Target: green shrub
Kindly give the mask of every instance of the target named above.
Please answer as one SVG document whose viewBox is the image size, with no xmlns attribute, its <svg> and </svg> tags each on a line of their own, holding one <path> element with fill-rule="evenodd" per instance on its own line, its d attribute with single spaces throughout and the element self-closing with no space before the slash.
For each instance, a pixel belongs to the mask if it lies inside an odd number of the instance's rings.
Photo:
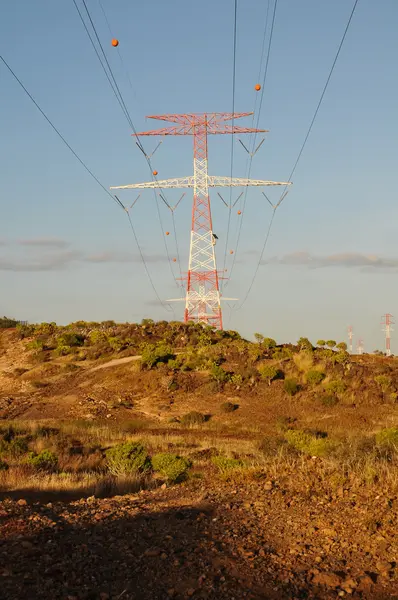
<svg viewBox="0 0 398 600">
<path fill-rule="evenodd" d="M 274 339 L 267 337 L 265 338 L 264 338 L 261 344 L 265 349 L 271 349 L 276 347 L 276 342 Z"/>
<path fill-rule="evenodd" d="M 284 389 L 290 396 L 294 396 L 298 391 L 299 387 L 295 379 L 291 378 L 289 378 L 284 380 Z"/>
<path fill-rule="evenodd" d="M 196 411 L 192 411 L 182 416 L 180 422 L 184 425 L 189 425 L 187 426 L 195 425 L 199 425 L 205 422 L 206 419 L 205 415 L 199 412 Z"/>
<path fill-rule="evenodd" d="M 377 376 L 374 379 L 377 384 L 381 389 L 383 393 L 387 391 L 391 384 L 391 379 L 387 376 L 382 374 Z"/>
<path fill-rule="evenodd" d="M 323 346 L 327 345 L 326 344 L 325 340 L 321 339 L 317 341 L 317 345 L 322 347 Z"/>
<path fill-rule="evenodd" d="M 0 460 L 0 472 L 3 471 L 7 471 L 9 468 L 8 464 L 4 461 L 1 458 Z"/>
<path fill-rule="evenodd" d="M 398 453 L 398 428 L 387 428 L 380 431 L 376 435 L 376 442 L 378 446 L 395 450 Z"/>
<path fill-rule="evenodd" d="M 231 377 L 231 383 L 236 386 L 238 386 L 242 385 L 243 381 L 243 378 L 241 374 L 239 373 L 234 373 Z"/>
<path fill-rule="evenodd" d="M 261 378 L 268 382 L 268 386 L 269 384 L 270 386 L 272 381 L 280 376 L 280 372 L 275 366 L 271 365 L 263 365 L 258 369 L 260 374 Z"/>
<path fill-rule="evenodd" d="M 333 348 L 336 346 L 336 341 L 334 340 L 328 340 L 327 342 L 326 340 L 326 345 L 330 348 L 332 349 Z"/>
<path fill-rule="evenodd" d="M 320 397 L 320 401 L 323 405 L 328 407 L 335 406 L 338 402 L 338 398 L 333 394 L 325 394 L 321 396 Z"/>
<path fill-rule="evenodd" d="M 285 436 L 287 442 L 302 453 L 312 456 L 325 456 L 332 449 L 332 445 L 329 440 L 300 430 L 291 430 L 286 431 Z"/>
<path fill-rule="evenodd" d="M 29 453 L 27 460 L 27 464 L 39 471 L 45 471 L 50 472 L 55 471 L 58 465 L 58 458 L 54 453 L 49 450 L 44 450 L 37 454 L 34 452 Z"/>
<path fill-rule="evenodd" d="M 116 476 L 135 476 L 148 473 L 151 469 L 151 461 L 144 446 L 138 442 L 127 442 L 114 446 L 106 451 L 107 466 L 110 473 Z"/>
<path fill-rule="evenodd" d="M 244 465 L 243 461 L 238 459 L 230 458 L 223 456 L 214 456 L 211 460 L 214 465 L 218 468 L 221 473 L 224 473 L 230 470 L 242 467 Z"/>
<path fill-rule="evenodd" d="M 297 345 L 299 348 L 299 350 L 304 350 L 311 351 L 313 350 L 313 346 L 309 339 L 301 336 L 297 343 Z"/>
<path fill-rule="evenodd" d="M 306 375 L 306 379 L 309 384 L 313 385 L 317 385 L 321 383 L 325 377 L 325 375 L 323 372 L 315 370 L 309 370 Z"/>
<path fill-rule="evenodd" d="M 81 334 L 70 332 L 65 332 L 57 338 L 56 343 L 57 341 L 57 348 L 64 347 L 78 347 L 83 345 L 85 340 L 85 336 Z"/>
<path fill-rule="evenodd" d="M 4 316 L 5 317 L 0 318 L 0 329 L 10 328 L 14 328 L 18 325 L 18 321 L 15 320 Z"/>
<path fill-rule="evenodd" d="M 144 368 L 151 369 L 159 363 L 167 363 L 169 360 L 174 358 L 171 348 L 162 342 L 156 344 L 147 344 L 144 348 L 142 352 L 141 359 L 141 364 Z"/>
<path fill-rule="evenodd" d="M 235 411 L 237 407 L 236 405 L 230 402 L 225 402 L 221 404 L 220 408 L 221 412 L 226 413 L 230 413 Z"/>
<path fill-rule="evenodd" d="M 28 444 L 26 438 L 22 437 L 16 437 L 9 442 L 5 451 L 11 458 L 16 458 L 28 452 Z"/>
<path fill-rule="evenodd" d="M 95 345 L 102 342 L 106 341 L 107 337 L 104 331 L 99 330 L 95 330 L 90 332 L 89 337 L 91 343 Z"/>
<path fill-rule="evenodd" d="M 339 393 L 343 393 L 346 389 L 346 384 L 341 380 L 332 380 L 324 385 L 325 390 L 332 393 L 332 394 Z"/>
<path fill-rule="evenodd" d="M 215 363 L 213 363 L 210 374 L 211 374 L 212 379 L 221 384 L 223 384 L 229 381 L 231 377 L 232 376 L 228 373 L 221 367 Z"/>
<path fill-rule="evenodd" d="M 174 483 L 179 482 L 186 479 L 188 471 L 192 463 L 187 459 L 174 454 L 165 453 L 161 453 L 153 456 L 152 461 L 153 469 L 159 472 L 169 480 Z"/>
</svg>

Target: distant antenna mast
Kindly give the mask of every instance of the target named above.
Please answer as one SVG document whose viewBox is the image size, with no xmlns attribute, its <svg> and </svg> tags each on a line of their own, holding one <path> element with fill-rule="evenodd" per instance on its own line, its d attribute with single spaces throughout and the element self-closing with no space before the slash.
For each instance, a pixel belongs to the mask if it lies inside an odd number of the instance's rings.
<svg viewBox="0 0 398 600">
<path fill-rule="evenodd" d="M 353 349 L 353 327 L 350 325 L 348 328 L 349 347 L 349 351 L 352 355 Z"/>
<path fill-rule="evenodd" d="M 386 332 L 385 333 L 385 347 L 386 355 L 389 356 L 391 355 L 391 349 L 390 345 L 391 337 L 391 331 L 393 331 L 391 325 L 394 324 L 393 317 L 391 314 L 387 313 L 386 314 L 382 316 L 382 320 L 381 324 L 383 327 L 382 331 Z"/>
<path fill-rule="evenodd" d="M 364 348 L 363 341 L 362 339 L 359 339 L 357 343 L 357 351 L 358 355 L 362 355 L 363 353 Z"/>
</svg>

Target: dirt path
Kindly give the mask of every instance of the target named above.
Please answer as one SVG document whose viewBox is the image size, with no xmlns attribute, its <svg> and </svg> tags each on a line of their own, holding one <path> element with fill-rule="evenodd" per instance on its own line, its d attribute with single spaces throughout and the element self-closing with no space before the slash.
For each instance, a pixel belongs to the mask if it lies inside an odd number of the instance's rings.
<svg viewBox="0 0 398 600">
<path fill-rule="evenodd" d="M 103 364 L 97 366 L 89 370 L 88 372 L 94 372 L 98 370 L 110 367 L 112 367 L 128 363 L 128 362 L 135 361 L 141 358 L 141 355 L 134 355 L 136 356 L 132 356 L 116 359 L 114 359 Z"/>
</svg>

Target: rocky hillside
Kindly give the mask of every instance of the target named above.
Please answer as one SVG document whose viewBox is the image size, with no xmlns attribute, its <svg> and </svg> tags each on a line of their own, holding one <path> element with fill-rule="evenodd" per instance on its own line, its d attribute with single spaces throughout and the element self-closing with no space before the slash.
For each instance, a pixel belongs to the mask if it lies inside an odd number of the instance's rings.
<svg viewBox="0 0 398 600">
<path fill-rule="evenodd" d="M 237 332 L 218 332 L 193 324 L 145 321 L 140 324 L 76 323 L 64 328 L 51 323 L 0 330 L 0 599 L 134 600 L 202 598 L 217 599 L 288 599 L 352 597 L 373 600 L 398 598 L 397 540 L 398 490 L 398 360 L 381 356 L 349 356 L 344 344 L 320 341 L 314 346 L 305 337 L 288 346 L 257 334 L 255 344 L 241 338 Z"/>
</svg>

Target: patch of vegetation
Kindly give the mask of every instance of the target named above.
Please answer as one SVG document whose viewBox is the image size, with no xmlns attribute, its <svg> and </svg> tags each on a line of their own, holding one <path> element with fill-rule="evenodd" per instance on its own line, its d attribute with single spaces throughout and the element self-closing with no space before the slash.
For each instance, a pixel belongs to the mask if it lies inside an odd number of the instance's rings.
<svg viewBox="0 0 398 600">
<path fill-rule="evenodd" d="M 240 468 L 244 466 L 243 460 L 233 458 L 229 458 L 225 456 L 219 455 L 221 456 L 214 456 L 211 460 L 214 465 L 219 469 L 220 473 L 225 473 L 233 469 Z"/>
<path fill-rule="evenodd" d="M 344 393 L 346 389 L 346 385 L 344 381 L 340 380 L 334 380 L 327 382 L 324 386 L 325 390 L 332 393 L 333 394 Z"/>
<path fill-rule="evenodd" d="M 141 359 L 141 363 L 142 367 L 150 370 L 156 366 L 160 363 L 168 363 L 168 361 L 175 358 L 170 347 L 162 342 L 156 344 L 146 344 L 142 352 Z"/>
<path fill-rule="evenodd" d="M 313 346 L 309 339 L 304 337 L 302 337 L 298 340 L 297 345 L 300 351 L 313 351 Z"/>
<path fill-rule="evenodd" d="M 336 405 L 339 401 L 337 397 L 333 394 L 324 394 L 319 397 L 321 404 L 327 407 L 331 407 Z"/>
<path fill-rule="evenodd" d="M 0 460 L 0 472 L 2 471 L 6 471 L 10 468 L 9 467 L 8 463 L 1 459 Z"/>
<path fill-rule="evenodd" d="M 19 322 L 16 320 L 3 316 L 5 317 L 0 318 L 0 329 L 13 328 L 15 328 L 18 324 Z"/>
<path fill-rule="evenodd" d="M 206 416 L 203 414 L 199 412 L 195 411 L 192 411 L 182 416 L 180 420 L 181 424 L 188 426 L 197 425 L 203 424 L 206 420 Z"/>
<path fill-rule="evenodd" d="M 298 384 L 296 380 L 292 378 L 288 378 L 284 380 L 284 390 L 291 396 L 293 396 L 298 392 L 299 388 Z"/>
<path fill-rule="evenodd" d="M 262 379 L 266 381 L 267 381 L 268 385 L 270 386 L 273 380 L 284 377 L 283 376 L 283 372 L 273 365 L 264 365 L 258 368 L 258 370 Z"/>
<path fill-rule="evenodd" d="M 301 430 L 295 430 L 291 429 L 285 432 L 285 438 L 289 444 L 301 452 L 307 455 L 321 457 L 326 455 L 332 450 L 332 444 L 327 438 L 318 436 Z"/>
<path fill-rule="evenodd" d="M 170 481 L 174 483 L 181 482 L 187 478 L 188 471 L 192 464 L 188 459 L 174 454 L 165 453 L 161 453 L 153 456 L 152 461 L 153 469 L 159 472 L 166 477 Z"/>
<path fill-rule="evenodd" d="M 221 404 L 220 408 L 221 412 L 225 413 L 229 413 L 233 412 L 238 408 L 237 405 L 234 404 L 230 402 L 225 402 Z"/>
<path fill-rule="evenodd" d="M 398 428 L 387 428 L 380 431 L 376 435 L 376 443 L 381 447 L 391 449 L 398 453 Z"/>
<path fill-rule="evenodd" d="M 213 380 L 220 384 L 224 384 L 228 382 L 229 381 L 231 377 L 230 373 L 226 372 L 223 368 L 215 363 L 213 363 L 210 374 Z"/>
<path fill-rule="evenodd" d="M 306 380 L 308 384 L 313 385 L 317 385 L 321 383 L 325 377 L 325 373 L 322 372 L 314 369 L 313 370 L 309 370 L 306 375 Z"/>
<path fill-rule="evenodd" d="M 151 460 L 144 446 L 138 442 L 127 442 L 125 443 L 119 444 L 107 450 L 106 453 L 107 466 L 110 473 L 116 476 L 134 476 L 146 474 L 151 471 Z"/>
<path fill-rule="evenodd" d="M 58 457 L 54 453 L 49 450 L 43 450 L 39 453 L 31 452 L 28 456 L 26 461 L 28 465 L 39 471 L 53 472 L 57 469 L 58 463 Z"/>
</svg>

